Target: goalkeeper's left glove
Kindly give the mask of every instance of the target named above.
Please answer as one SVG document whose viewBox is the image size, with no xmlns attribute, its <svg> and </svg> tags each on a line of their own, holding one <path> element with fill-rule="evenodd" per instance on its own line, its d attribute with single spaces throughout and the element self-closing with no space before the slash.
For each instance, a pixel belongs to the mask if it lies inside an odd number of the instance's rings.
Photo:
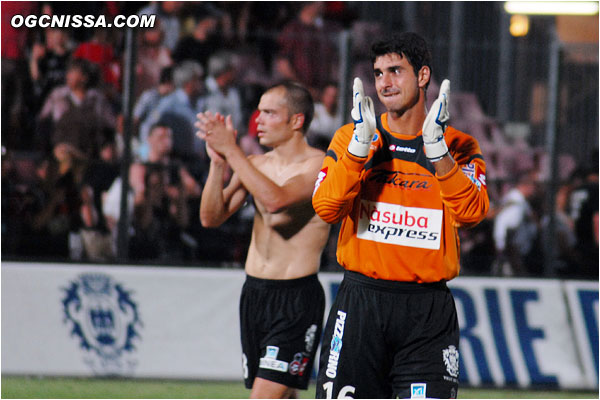
<svg viewBox="0 0 600 400">
<path fill-rule="evenodd" d="M 444 138 L 444 133 L 447 126 L 446 122 L 449 120 L 449 105 L 450 81 L 446 79 L 441 84 L 438 98 L 434 101 L 430 110 L 427 115 L 422 128 L 422 133 L 426 157 L 433 162 L 441 160 L 448 152 L 448 148 Z"/>
</svg>

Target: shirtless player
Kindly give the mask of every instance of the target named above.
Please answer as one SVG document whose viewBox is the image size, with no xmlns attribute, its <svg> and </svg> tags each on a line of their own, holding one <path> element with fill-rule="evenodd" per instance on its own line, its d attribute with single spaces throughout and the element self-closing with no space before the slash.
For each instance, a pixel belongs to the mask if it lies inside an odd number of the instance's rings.
<svg viewBox="0 0 600 400">
<path fill-rule="evenodd" d="M 236 136 L 230 116 L 226 117 L 208 112 L 198 114 L 198 136 L 206 142 L 211 163 L 200 206 L 200 217 L 203 227 L 218 227 L 243 205 L 249 192 L 253 197 L 256 208 L 252 236 L 245 267 L 247 276 L 240 299 L 240 320 L 245 386 L 251 390 L 251 398 L 296 398 L 296 389 L 306 389 L 322 329 L 324 310 L 324 291 L 317 278 L 321 255 L 329 233 L 329 226 L 316 215 L 312 207 L 311 200 L 314 184 L 325 156 L 323 152 L 309 146 L 304 137 L 313 116 L 313 101 L 308 91 L 297 83 L 283 83 L 268 89 L 259 102 L 258 135 L 261 144 L 273 149 L 265 154 L 247 157 L 236 143 Z M 224 184 L 228 164 L 234 173 L 225 188 Z"/>
</svg>

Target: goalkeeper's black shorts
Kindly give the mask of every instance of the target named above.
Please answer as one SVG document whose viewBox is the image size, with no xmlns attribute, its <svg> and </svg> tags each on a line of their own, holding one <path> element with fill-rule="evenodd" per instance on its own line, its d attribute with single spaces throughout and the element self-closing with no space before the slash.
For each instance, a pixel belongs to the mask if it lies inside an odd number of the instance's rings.
<svg viewBox="0 0 600 400">
<path fill-rule="evenodd" d="M 444 282 L 429 284 L 387 281 L 370 278 L 358 273 L 347 271 L 341 284 L 325 327 L 320 357 L 316 398 L 323 398 L 439 398 L 457 398 L 459 364 L 458 359 L 459 329 L 454 300 L 450 291 Z"/>
<path fill-rule="evenodd" d="M 244 284 L 240 301 L 240 316 L 243 368 L 245 386 L 250 390 L 256 377 L 279 383 L 292 388 L 306 389 L 315 361 L 316 352 L 322 332 L 325 303 L 324 291 L 316 274 L 302 278 L 289 280 L 266 280 L 248 276 Z"/>
</svg>

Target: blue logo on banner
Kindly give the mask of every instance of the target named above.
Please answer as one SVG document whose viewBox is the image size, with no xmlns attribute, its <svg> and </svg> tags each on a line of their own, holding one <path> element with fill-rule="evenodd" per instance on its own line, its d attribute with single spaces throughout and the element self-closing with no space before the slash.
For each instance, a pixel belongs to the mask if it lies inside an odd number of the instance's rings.
<svg viewBox="0 0 600 400">
<path fill-rule="evenodd" d="M 71 335 L 78 337 L 81 348 L 86 351 L 84 360 L 96 374 L 122 374 L 131 372 L 136 363 L 131 357 L 135 349 L 134 340 L 140 338 L 138 331 L 141 324 L 136 304 L 131 297 L 131 292 L 124 289 L 121 284 L 116 283 L 106 274 L 82 274 L 65 289 L 65 296 L 63 300 L 64 322 L 71 326 Z"/>
</svg>

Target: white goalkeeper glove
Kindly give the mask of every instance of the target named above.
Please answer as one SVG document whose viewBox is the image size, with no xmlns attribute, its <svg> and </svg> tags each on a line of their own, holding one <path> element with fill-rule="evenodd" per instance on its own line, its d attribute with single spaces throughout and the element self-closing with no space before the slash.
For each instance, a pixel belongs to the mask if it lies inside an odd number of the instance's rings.
<svg viewBox="0 0 600 400">
<path fill-rule="evenodd" d="M 426 157 L 431 161 L 440 161 L 448 152 L 448 148 L 444 138 L 444 133 L 447 126 L 446 122 L 449 120 L 449 107 L 450 81 L 446 79 L 441 84 L 438 98 L 434 101 L 430 110 L 427 115 L 422 128 L 422 133 Z"/>
<path fill-rule="evenodd" d="M 356 76 L 353 86 L 353 107 L 351 113 L 352 118 L 354 122 L 354 132 L 348 146 L 348 151 L 353 155 L 359 157 L 365 157 L 369 154 L 371 142 L 376 130 L 375 114 L 372 100 L 369 96 L 365 96 L 362 81 Z"/>
</svg>

